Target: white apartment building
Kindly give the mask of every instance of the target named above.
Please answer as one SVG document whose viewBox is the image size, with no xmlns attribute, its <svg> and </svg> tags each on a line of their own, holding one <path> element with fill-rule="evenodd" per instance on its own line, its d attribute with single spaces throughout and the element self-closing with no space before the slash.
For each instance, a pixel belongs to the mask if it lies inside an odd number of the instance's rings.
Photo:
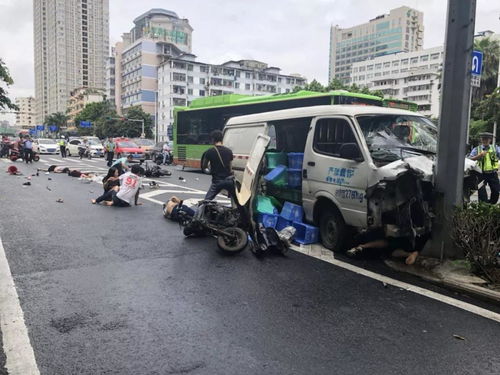
<svg viewBox="0 0 500 375">
<path fill-rule="evenodd" d="M 118 113 L 132 106 L 141 106 L 144 111 L 153 115 L 155 113 L 156 93 L 158 89 L 157 78 L 157 68 L 166 57 L 178 56 L 183 53 L 191 53 L 192 40 L 191 36 L 193 30 L 188 20 L 179 18 L 176 13 L 168 10 L 154 8 L 134 19 L 134 26 L 129 33 L 125 33 L 122 37 L 123 41 L 116 44 L 115 49 L 115 102 Z"/>
<path fill-rule="evenodd" d="M 352 65 L 351 71 L 352 83 L 361 86 L 365 86 L 373 90 L 381 90 L 388 97 L 411 101 L 417 103 L 419 112 L 434 117 L 438 117 L 440 109 L 439 84 L 444 56 L 444 47 L 436 47 L 415 52 L 399 53 L 379 57 L 361 62 L 357 62 Z"/>
<path fill-rule="evenodd" d="M 109 102 L 114 104 L 116 100 L 115 93 L 116 91 L 115 86 L 116 82 L 115 79 L 116 65 L 115 52 L 116 50 L 114 46 L 112 49 L 111 56 L 108 57 L 106 61 L 106 98 Z"/>
<path fill-rule="evenodd" d="M 31 128 L 36 125 L 35 118 L 35 98 L 31 97 L 19 97 L 15 99 L 15 104 L 19 107 L 19 111 L 16 114 L 16 126 L 25 129 Z"/>
<path fill-rule="evenodd" d="M 168 129 L 173 123 L 173 111 L 175 106 L 188 106 L 192 100 L 201 97 L 228 94 L 263 95 L 289 93 L 297 86 L 302 86 L 306 85 L 306 79 L 299 75 L 286 75 L 280 74 L 280 68 L 270 67 L 265 63 L 253 60 L 229 61 L 220 65 L 209 64 L 195 61 L 195 56 L 191 54 L 185 54 L 177 58 L 169 58 L 158 67 L 158 134 L 161 139 L 165 139 L 168 133 Z"/>
<path fill-rule="evenodd" d="M 43 0 L 33 0 L 34 28 L 35 86 L 36 107 L 36 121 L 41 124 L 46 116 L 55 112 L 66 112 L 68 99 L 72 90 L 79 87 L 89 87 L 105 89 L 105 69 L 106 59 L 109 53 L 109 0 L 81 0 L 77 1 Z"/>
<path fill-rule="evenodd" d="M 423 45 L 423 13 L 409 7 L 403 6 L 392 10 L 387 14 L 380 15 L 366 23 L 348 28 L 342 28 L 337 25 L 331 26 L 330 33 L 329 76 L 329 82 L 336 78 L 347 84 L 351 83 L 350 73 L 352 64 L 377 57 L 398 52 L 408 52 L 421 50 Z"/>
</svg>

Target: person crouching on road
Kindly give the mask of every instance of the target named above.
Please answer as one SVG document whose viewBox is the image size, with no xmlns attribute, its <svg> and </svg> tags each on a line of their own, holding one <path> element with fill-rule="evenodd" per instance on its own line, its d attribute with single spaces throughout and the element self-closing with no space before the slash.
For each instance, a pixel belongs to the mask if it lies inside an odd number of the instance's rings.
<svg viewBox="0 0 500 375">
<path fill-rule="evenodd" d="M 479 183 L 483 183 L 478 192 L 478 197 L 479 201 L 493 204 L 497 204 L 500 194 L 500 183 L 498 175 L 498 171 L 500 155 L 500 147 L 496 146 L 492 143 L 493 137 L 493 133 L 481 133 L 480 136 L 481 140 L 481 144 L 473 149 L 469 156 L 470 159 L 476 161 L 482 172 Z M 491 193 L 489 200 L 487 194 L 486 185 L 490 185 Z"/>
<path fill-rule="evenodd" d="M 120 183 L 120 187 L 116 186 L 114 187 L 104 194 L 96 199 L 91 201 L 94 204 L 102 202 L 107 206 L 130 207 L 134 201 L 135 205 L 140 205 L 143 203 L 138 203 L 139 193 L 140 186 L 142 185 L 142 177 L 144 174 L 144 169 L 138 165 L 133 165 L 131 171 L 123 174 L 119 177 Z"/>
<path fill-rule="evenodd" d="M 130 170 L 130 164 L 133 160 L 133 156 L 130 154 L 125 157 L 120 158 L 115 161 L 112 165 L 112 167 L 116 167 L 119 171 L 119 175 L 121 175 Z"/>
<path fill-rule="evenodd" d="M 232 174 L 231 165 L 233 158 L 233 152 L 222 144 L 223 136 L 222 131 L 216 130 L 210 133 L 215 146 L 206 151 L 205 155 L 205 159 L 210 165 L 212 177 L 212 183 L 205 197 L 205 200 L 212 200 L 223 190 L 227 190 L 230 197 L 235 198 L 234 182 L 234 178 Z"/>
<path fill-rule="evenodd" d="M 102 182 L 103 184 L 103 188 L 105 193 L 113 188 L 117 186 L 119 187 L 120 182 L 118 169 L 115 167 L 111 167 L 108 171 L 107 175 L 103 178 Z"/>
</svg>

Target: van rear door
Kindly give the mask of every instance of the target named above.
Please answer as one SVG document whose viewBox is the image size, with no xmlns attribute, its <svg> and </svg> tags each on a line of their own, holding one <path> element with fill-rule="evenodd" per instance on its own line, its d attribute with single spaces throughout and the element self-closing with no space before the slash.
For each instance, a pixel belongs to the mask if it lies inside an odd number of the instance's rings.
<svg viewBox="0 0 500 375">
<path fill-rule="evenodd" d="M 365 197 L 369 172 L 369 167 L 366 156 L 362 148 L 353 124 L 347 116 L 330 116 L 313 118 L 306 145 L 303 166 L 303 203 L 306 214 L 308 220 L 313 220 L 314 205 L 321 196 L 336 204 L 342 215 L 346 224 L 359 227 L 366 227 L 367 202 Z"/>
<path fill-rule="evenodd" d="M 226 126 L 224 133 L 223 144 L 233 151 L 234 159 L 232 163 L 232 169 L 234 172 L 236 179 L 241 182 L 242 181 L 243 173 L 258 134 L 266 134 L 266 123 L 256 123 L 258 124 L 253 124 L 233 126 Z"/>
</svg>

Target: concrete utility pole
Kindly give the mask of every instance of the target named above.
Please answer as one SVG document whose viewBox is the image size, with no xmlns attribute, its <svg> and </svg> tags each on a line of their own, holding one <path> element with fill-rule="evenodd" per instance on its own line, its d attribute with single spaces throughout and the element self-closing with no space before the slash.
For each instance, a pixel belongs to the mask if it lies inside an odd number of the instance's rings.
<svg viewBox="0 0 500 375">
<path fill-rule="evenodd" d="M 445 56 L 442 85 L 441 106 L 436 173 L 436 186 L 439 196 L 431 250 L 434 256 L 455 257 L 460 256 L 453 244 L 451 233 L 452 225 L 451 221 L 454 208 L 463 204 L 463 193 L 464 159 L 466 154 L 467 128 L 470 102 L 471 78 L 471 69 L 475 22 L 476 0 L 448 0 L 447 26 L 445 41 Z"/>
</svg>

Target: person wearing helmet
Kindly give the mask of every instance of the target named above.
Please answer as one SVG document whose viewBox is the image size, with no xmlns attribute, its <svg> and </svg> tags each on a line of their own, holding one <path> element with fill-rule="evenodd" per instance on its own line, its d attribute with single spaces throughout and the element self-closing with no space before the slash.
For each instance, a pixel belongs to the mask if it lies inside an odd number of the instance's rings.
<svg viewBox="0 0 500 375">
<path fill-rule="evenodd" d="M 482 172 L 481 177 L 479 182 L 481 186 L 478 191 L 478 197 L 479 201 L 493 204 L 497 204 L 500 194 L 500 183 L 498 175 L 498 171 L 500 155 L 500 148 L 492 143 L 494 137 L 492 133 L 480 133 L 481 144 L 473 149 L 469 156 L 471 159 L 476 161 Z M 491 192 L 489 200 L 487 195 L 486 185 L 489 185 Z"/>
</svg>

